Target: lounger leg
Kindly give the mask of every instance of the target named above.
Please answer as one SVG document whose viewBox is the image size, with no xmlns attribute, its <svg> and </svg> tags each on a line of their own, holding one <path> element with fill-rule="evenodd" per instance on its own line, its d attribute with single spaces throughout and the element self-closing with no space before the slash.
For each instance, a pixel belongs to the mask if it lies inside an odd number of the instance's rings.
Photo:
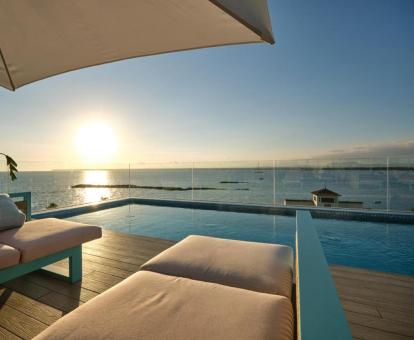
<svg viewBox="0 0 414 340">
<path fill-rule="evenodd" d="M 69 258 L 69 281 L 73 283 L 78 281 L 81 280 L 82 276 L 82 247 L 80 246 L 75 249 L 73 253 Z"/>
</svg>

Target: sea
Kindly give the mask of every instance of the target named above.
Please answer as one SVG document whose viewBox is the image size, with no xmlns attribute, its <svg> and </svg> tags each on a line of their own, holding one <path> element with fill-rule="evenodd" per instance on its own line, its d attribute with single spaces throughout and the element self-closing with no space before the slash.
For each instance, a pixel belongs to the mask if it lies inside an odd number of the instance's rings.
<svg viewBox="0 0 414 340">
<path fill-rule="evenodd" d="M 0 172 L 0 192 L 13 192 L 32 191 L 32 211 L 40 211 L 52 208 L 59 208 L 84 204 L 119 198 L 136 197 L 246 203 L 267 205 L 284 204 L 284 199 L 311 199 L 311 192 L 325 187 L 340 194 L 340 199 L 346 201 L 361 201 L 364 209 L 375 209 L 401 211 L 414 211 L 414 169 L 394 169 L 388 170 L 383 168 L 347 169 L 259 168 L 203 168 L 197 169 L 187 168 L 169 169 L 77 170 L 29 171 L 19 172 L 17 180 L 11 182 L 6 172 Z"/>
</svg>

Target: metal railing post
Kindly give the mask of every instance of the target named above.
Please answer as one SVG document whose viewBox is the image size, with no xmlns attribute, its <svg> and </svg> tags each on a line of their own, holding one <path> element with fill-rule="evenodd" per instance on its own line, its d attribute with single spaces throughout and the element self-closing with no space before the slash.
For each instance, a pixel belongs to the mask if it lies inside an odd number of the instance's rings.
<svg viewBox="0 0 414 340">
<path fill-rule="evenodd" d="M 389 211 L 389 157 L 387 157 L 386 160 L 386 207 L 388 213 Z"/>
<path fill-rule="evenodd" d="M 191 198 L 193 202 L 194 200 L 194 162 L 192 162 L 191 175 Z"/>
<path fill-rule="evenodd" d="M 276 173 L 275 164 L 275 160 L 273 160 L 273 204 L 275 207 L 276 203 Z"/>
</svg>

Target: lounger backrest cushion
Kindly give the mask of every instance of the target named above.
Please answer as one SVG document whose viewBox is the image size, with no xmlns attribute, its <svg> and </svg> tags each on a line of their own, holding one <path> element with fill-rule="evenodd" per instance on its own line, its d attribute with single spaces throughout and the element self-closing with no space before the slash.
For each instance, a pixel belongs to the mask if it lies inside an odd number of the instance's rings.
<svg viewBox="0 0 414 340">
<path fill-rule="evenodd" d="M 17 207 L 12 199 L 6 194 L 0 194 L 0 230 L 2 230 L 21 227 L 24 223 L 26 218 L 25 214 L 20 211 Z"/>
<path fill-rule="evenodd" d="M 230 240 L 195 235 L 191 235 L 153 258 L 141 266 L 141 269 L 170 275 L 231 286 L 259 292 L 281 295 L 290 298 L 292 289 L 292 279 L 293 251 L 290 247 L 282 245 Z"/>
</svg>

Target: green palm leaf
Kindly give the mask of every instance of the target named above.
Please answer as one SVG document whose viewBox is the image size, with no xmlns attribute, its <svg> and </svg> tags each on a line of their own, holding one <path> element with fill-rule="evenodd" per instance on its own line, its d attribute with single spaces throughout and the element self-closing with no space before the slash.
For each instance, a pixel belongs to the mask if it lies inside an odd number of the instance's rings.
<svg viewBox="0 0 414 340">
<path fill-rule="evenodd" d="M 0 155 L 4 155 L 6 159 L 6 164 L 9 170 L 9 174 L 12 181 L 16 180 L 17 178 L 16 174 L 18 171 L 17 167 L 17 163 L 9 156 L 3 153 L 0 153 Z"/>
</svg>

